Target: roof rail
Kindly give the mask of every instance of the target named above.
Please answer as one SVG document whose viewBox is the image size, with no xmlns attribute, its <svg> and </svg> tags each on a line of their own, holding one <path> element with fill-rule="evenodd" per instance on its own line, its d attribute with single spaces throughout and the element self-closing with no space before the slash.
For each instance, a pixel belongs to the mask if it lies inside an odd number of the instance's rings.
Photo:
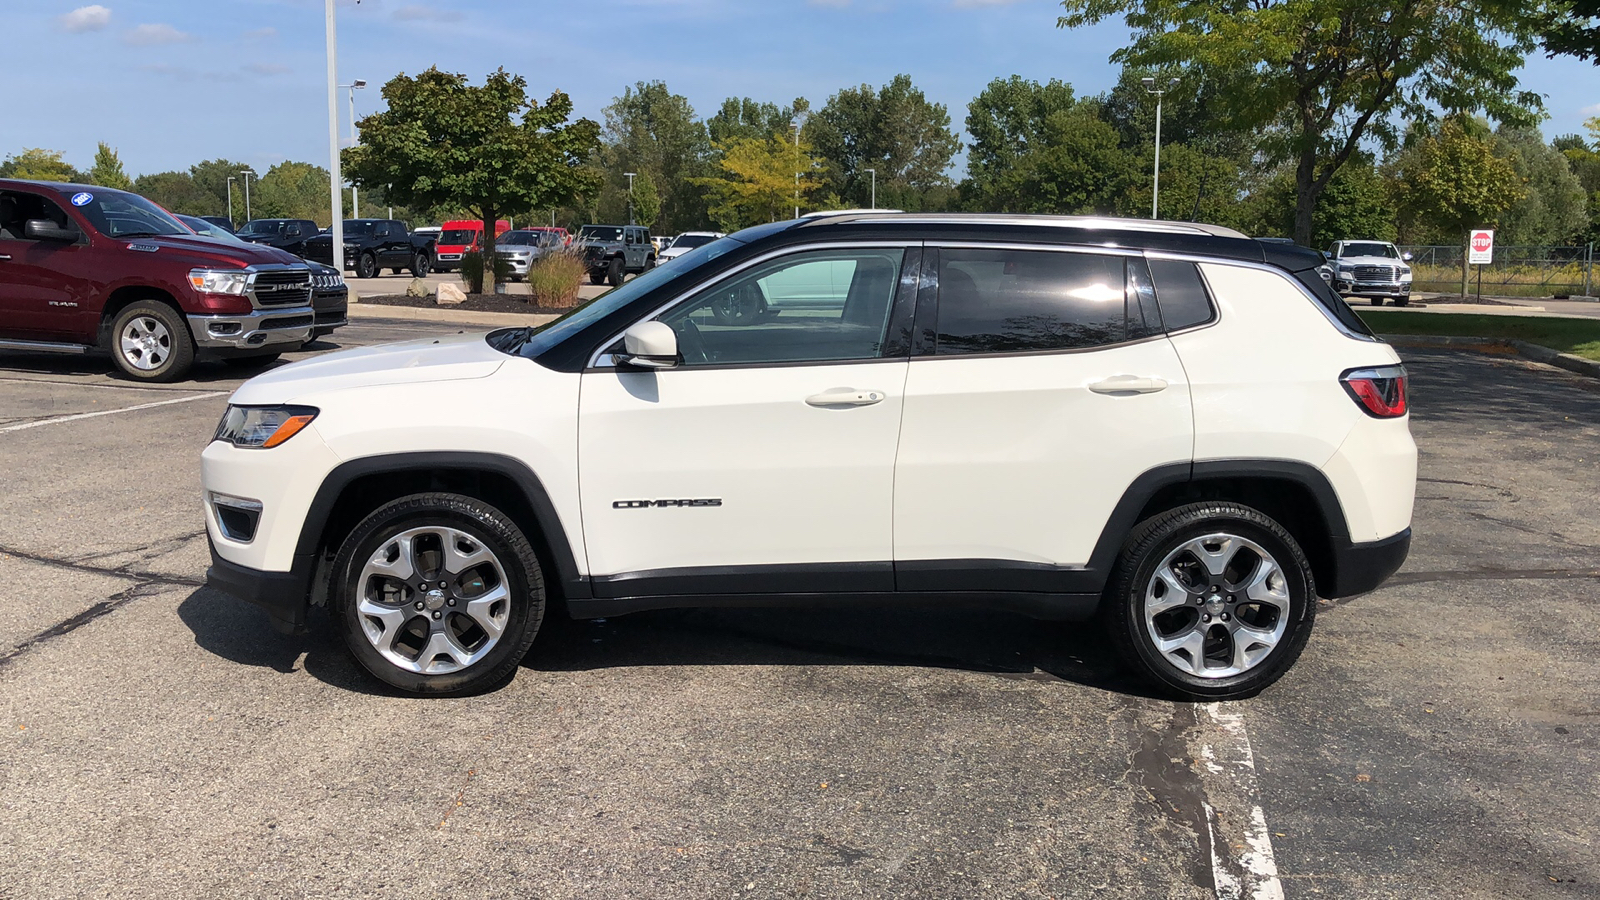
<svg viewBox="0 0 1600 900">
<path fill-rule="evenodd" d="M 1199 234 L 1227 238 L 1248 239 L 1247 235 L 1230 228 L 1210 224 L 1102 216 L 1071 216 L 1016 214 L 961 213 L 905 213 L 881 209 L 814 213 L 801 218 L 843 217 L 855 222 L 897 222 L 919 224 L 1003 224 L 1100 230 L 1111 230 L 1181 234 Z"/>
</svg>

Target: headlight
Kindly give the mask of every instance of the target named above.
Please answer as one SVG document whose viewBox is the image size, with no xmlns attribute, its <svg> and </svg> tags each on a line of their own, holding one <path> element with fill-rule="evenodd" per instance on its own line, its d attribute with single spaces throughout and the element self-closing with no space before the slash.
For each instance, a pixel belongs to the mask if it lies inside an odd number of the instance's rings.
<svg viewBox="0 0 1600 900">
<path fill-rule="evenodd" d="M 1412 279 L 1412 271 L 1410 267 L 1403 266 L 1399 268 L 1399 276 L 1402 281 Z"/>
<path fill-rule="evenodd" d="M 227 270 L 193 269 L 188 276 L 192 286 L 197 292 L 241 296 L 245 293 L 250 274 L 239 270 Z"/>
<path fill-rule="evenodd" d="M 249 448 L 273 448 L 285 442 L 311 423 L 318 413 L 316 408 L 300 406 L 252 407 L 230 405 L 221 420 L 213 439 L 228 442 L 236 447 Z"/>
</svg>

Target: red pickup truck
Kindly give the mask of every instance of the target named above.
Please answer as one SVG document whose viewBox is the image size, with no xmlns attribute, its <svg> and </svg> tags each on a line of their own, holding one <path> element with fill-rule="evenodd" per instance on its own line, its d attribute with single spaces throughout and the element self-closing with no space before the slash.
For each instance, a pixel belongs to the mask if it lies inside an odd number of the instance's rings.
<svg viewBox="0 0 1600 900">
<path fill-rule="evenodd" d="M 195 234 L 163 209 L 136 194 L 96 186 L 0 179 L 0 349 L 66 353 L 109 353 L 123 374 L 140 381 L 170 381 L 183 378 L 197 356 L 259 366 L 313 339 L 313 292 L 331 286 L 318 283 L 340 275 L 314 271 L 306 262 L 278 248 L 215 241 Z"/>
</svg>

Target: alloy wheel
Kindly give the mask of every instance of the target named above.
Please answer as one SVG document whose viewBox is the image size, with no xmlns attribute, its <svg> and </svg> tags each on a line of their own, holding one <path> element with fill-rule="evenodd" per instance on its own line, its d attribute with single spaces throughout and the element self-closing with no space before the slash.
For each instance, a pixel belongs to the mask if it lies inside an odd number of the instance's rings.
<svg viewBox="0 0 1600 900">
<path fill-rule="evenodd" d="M 510 611 L 509 583 L 502 562 L 483 542 L 468 532 L 444 526 L 424 526 L 405 530 L 384 541 L 366 562 L 357 583 L 356 613 L 365 637 L 385 660 L 405 671 L 429 675 L 458 672 L 482 660 L 499 641 L 507 625 Z"/>
<path fill-rule="evenodd" d="M 1287 579 L 1281 565 L 1259 544 L 1238 535 L 1221 532 L 1190 539 L 1166 555 L 1154 572 L 1145 590 L 1143 605 L 1145 625 L 1160 657 L 1182 673 L 1206 679 L 1228 678 L 1248 672 L 1267 658 L 1285 635 L 1289 620 L 1291 599 Z"/>
<path fill-rule="evenodd" d="M 172 356 L 172 335 L 164 324 L 152 316 L 137 316 L 126 324 L 120 336 L 120 352 L 129 365 L 142 371 L 156 370 Z"/>
</svg>

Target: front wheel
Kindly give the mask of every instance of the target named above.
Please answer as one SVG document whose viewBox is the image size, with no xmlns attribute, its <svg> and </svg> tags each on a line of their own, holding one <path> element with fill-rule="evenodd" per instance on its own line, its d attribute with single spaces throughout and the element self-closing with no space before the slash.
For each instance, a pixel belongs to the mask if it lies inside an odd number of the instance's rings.
<svg viewBox="0 0 1600 900">
<path fill-rule="evenodd" d="M 1400 296 L 1395 298 L 1394 305 L 1398 307 L 1404 307 L 1408 306 L 1410 300 L 1409 296 Z"/>
<path fill-rule="evenodd" d="M 624 261 L 620 258 L 614 258 L 608 263 L 606 278 L 612 287 L 617 287 L 623 284 L 625 276 Z"/>
<path fill-rule="evenodd" d="M 376 277 L 379 273 L 379 269 L 375 258 L 372 253 L 363 253 L 358 258 L 356 264 L 356 276 L 362 278 L 371 278 Z"/>
<path fill-rule="evenodd" d="M 589 280 L 592 285 L 600 285 L 604 283 L 606 279 L 605 273 L 590 273 Z"/>
<path fill-rule="evenodd" d="M 1384 298 L 1380 296 L 1375 296 L 1370 298 L 1370 302 L 1372 306 L 1382 306 L 1384 303 Z"/>
<path fill-rule="evenodd" d="M 413 276 L 417 278 L 422 278 L 428 276 L 430 269 L 430 259 L 427 253 L 423 252 L 419 252 L 415 254 L 410 271 Z"/>
<path fill-rule="evenodd" d="M 185 319 L 164 303 L 147 300 L 133 303 L 118 314 L 112 324 L 110 349 L 117 366 L 125 375 L 138 381 L 167 382 L 182 379 L 191 368 L 195 351 Z"/>
<path fill-rule="evenodd" d="M 498 509 L 474 498 L 448 493 L 423 493 L 396 499 L 368 515 L 342 544 L 334 564 L 330 598 L 333 618 L 348 648 L 362 666 L 385 683 L 410 692 L 435 695 L 467 695 L 493 686 L 510 675 L 531 646 L 544 615 L 545 593 L 540 566 L 525 534 Z"/>
<path fill-rule="evenodd" d="M 1296 661 L 1309 639 L 1315 615 L 1315 589 L 1310 565 L 1295 539 L 1275 521 L 1256 510 L 1231 503 L 1211 502 L 1179 507 L 1138 525 L 1124 546 L 1101 609 L 1111 638 L 1124 660 L 1153 683 L 1182 698 L 1206 701 L 1238 699 L 1254 695 L 1280 678 Z"/>
</svg>

